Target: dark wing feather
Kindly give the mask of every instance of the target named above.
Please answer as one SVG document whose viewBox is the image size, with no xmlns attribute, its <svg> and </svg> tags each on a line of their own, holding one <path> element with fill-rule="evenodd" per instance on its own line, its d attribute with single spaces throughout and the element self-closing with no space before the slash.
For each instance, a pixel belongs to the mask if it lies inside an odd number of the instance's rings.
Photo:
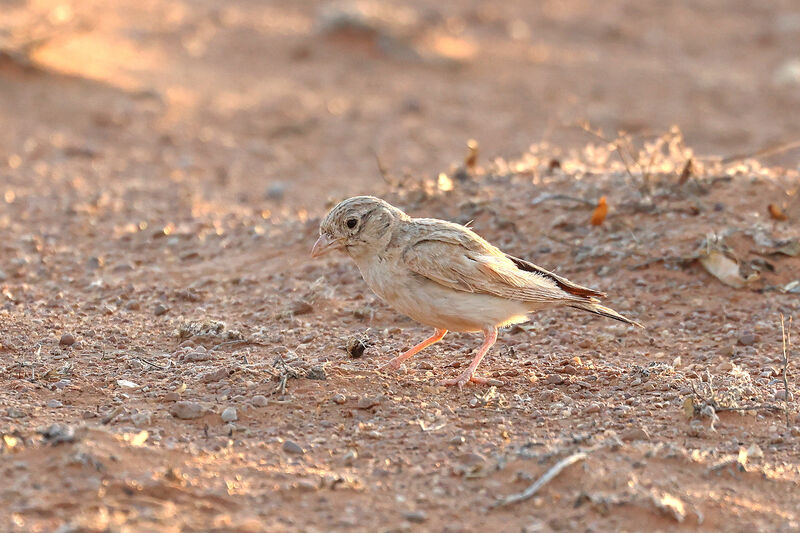
<svg viewBox="0 0 800 533">
<path fill-rule="evenodd" d="M 572 295 L 588 298 L 602 298 L 606 296 L 605 293 L 578 285 L 545 269 L 525 260 L 506 254 L 506 257 L 509 259 L 521 270 L 538 274 L 543 276 L 555 282 L 560 289 Z"/>
</svg>

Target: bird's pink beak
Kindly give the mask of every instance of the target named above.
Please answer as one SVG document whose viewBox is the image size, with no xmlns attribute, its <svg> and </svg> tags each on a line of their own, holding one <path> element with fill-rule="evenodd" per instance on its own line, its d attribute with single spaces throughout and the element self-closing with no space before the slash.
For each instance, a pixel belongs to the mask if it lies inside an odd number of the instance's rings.
<svg viewBox="0 0 800 533">
<path fill-rule="evenodd" d="M 311 258 L 316 258 L 326 254 L 333 250 L 342 248 L 341 240 L 337 239 L 333 240 L 325 234 L 322 234 L 317 240 L 314 245 L 311 254 Z"/>
</svg>

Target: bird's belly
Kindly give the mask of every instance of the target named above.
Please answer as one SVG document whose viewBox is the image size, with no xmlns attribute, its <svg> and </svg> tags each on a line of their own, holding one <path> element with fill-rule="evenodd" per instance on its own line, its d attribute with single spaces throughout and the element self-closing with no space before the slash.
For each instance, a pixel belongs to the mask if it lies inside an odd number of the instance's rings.
<svg viewBox="0 0 800 533">
<path fill-rule="evenodd" d="M 489 295 L 454 290 L 418 276 L 400 274 L 395 276 L 382 276 L 378 279 L 365 275 L 364 279 L 373 291 L 394 309 L 421 323 L 435 327 L 455 331 L 478 331 L 491 326 L 498 326 L 527 321 L 526 313 L 530 311 L 530 305 Z"/>
</svg>

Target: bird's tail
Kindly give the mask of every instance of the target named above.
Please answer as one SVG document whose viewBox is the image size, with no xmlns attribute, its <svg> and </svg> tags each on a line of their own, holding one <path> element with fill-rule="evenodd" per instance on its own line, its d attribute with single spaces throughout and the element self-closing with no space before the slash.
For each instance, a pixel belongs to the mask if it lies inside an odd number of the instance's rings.
<svg viewBox="0 0 800 533">
<path fill-rule="evenodd" d="M 595 314 L 616 320 L 642 328 L 644 328 L 644 326 L 637 322 L 627 318 L 610 308 L 595 302 L 587 301 L 588 302 L 570 303 L 569 306 L 574 308 L 583 310 Z"/>
</svg>

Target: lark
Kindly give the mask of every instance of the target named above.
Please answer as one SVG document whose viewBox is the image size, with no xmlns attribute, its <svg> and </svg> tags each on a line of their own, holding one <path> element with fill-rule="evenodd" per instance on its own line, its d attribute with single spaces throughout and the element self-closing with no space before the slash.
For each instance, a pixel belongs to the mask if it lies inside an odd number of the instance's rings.
<svg viewBox="0 0 800 533">
<path fill-rule="evenodd" d="M 503 384 L 495 380 L 475 375 L 476 370 L 486 354 L 497 340 L 498 328 L 527 321 L 529 313 L 557 307 L 575 308 L 640 327 L 638 323 L 599 303 L 603 293 L 581 286 L 525 260 L 506 254 L 465 226 L 433 218 L 413 218 L 381 199 L 370 196 L 358 196 L 342 201 L 325 216 L 320 225 L 320 235 L 312 250 L 311 257 L 318 257 L 334 250 L 341 250 L 353 259 L 370 289 L 391 307 L 418 322 L 436 328 L 433 335 L 388 362 L 382 369 L 395 370 L 420 351 L 441 340 L 448 331 L 484 333 L 483 343 L 467 368 L 457 378 L 440 381 L 441 385 L 455 385 L 462 387 L 469 382 L 481 384 Z"/>
</svg>

